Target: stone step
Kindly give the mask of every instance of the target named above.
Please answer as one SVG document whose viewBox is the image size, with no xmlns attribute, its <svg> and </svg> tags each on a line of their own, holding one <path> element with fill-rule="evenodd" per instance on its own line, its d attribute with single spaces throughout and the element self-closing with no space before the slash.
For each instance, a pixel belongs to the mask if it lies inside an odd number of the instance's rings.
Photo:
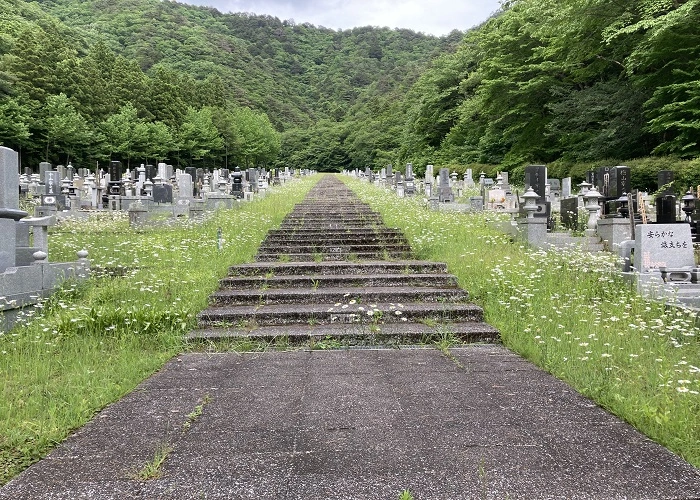
<svg viewBox="0 0 700 500">
<path fill-rule="evenodd" d="M 332 261 L 353 260 L 358 261 L 375 260 L 384 258 L 393 259 L 409 259 L 413 256 L 411 252 L 407 251 L 384 251 L 383 249 L 379 251 L 369 252 L 332 252 L 326 253 L 322 252 L 304 253 L 280 253 L 276 252 L 264 253 L 260 253 L 255 256 L 255 260 L 259 262 L 296 262 L 313 261 L 317 259 L 324 261 Z"/>
<path fill-rule="evenodd" d="M 316 244 L 308 244 L 307 242 L 296 244 L 292 242 L 280 242 L 279 244 L 263 242 L 258 250 L 258 254 L 267 254 L 271 253 L 282 254 L 299 254 L 303 253 L 307 254 L 322 253 L 341 253 L 345 254 L 356 253 L 380 253 L 384 251 L 395 252 L 410 252 L 411 248 L 410 245 L 404 242 L 392 242 L 371 244 L 359 243 L 348 243 L 332 245 L 324 242 L 319 242 Z"/>
<path fill-rule="evenodd" d="M 423 302 L 462 302 L 468 299 L 468 293 L 460 288 L 406 287 L 343 287 L 316 289 L 311 288 L 301 289 L 271 289 L 255 291 L 227 289 L 217 291 L 210 296 L 210 305 L 217 307 L 227 305 L 299 304 L 336 303 L 358 305 L 364 305 L 382 302 L 386 303 Z"/>
<path fill-rule="evenodd" d="M 280 262 L 240 264 L 229 268 L 229 276 L 279 276 L 302 275 L 308 276 L 349 275 L 365 275 L 398 274 L 407 276 L 414 273 L 421 274 L 438 274 L 447 273 L 447 265 L 443 263 L 417 260 L 405 260 L 389 261 L 376 260 L 372 261 L 355 262 L 343 261 L 315 262 Z"/>
<path fill-rule="evenodd" d="M 360 240 L 365 239 L 372 241 L 407 241 L 403 234 L 396 232 L 372 231 L 364 231 L 350 230 L 342 231 L 312 230 L 300 229 L 301 230 L 270 233 L 266 236 L 266 241 L 276 240 L 279 241 L 296 240 L 303 241 L 317 241 L 321 239 L 328 241 Z"/>
<path fill-rule="evenodd" d="M 262 247 L 284 246 L 285 245 L 302 246 L 306 245 L 335 247 L 336 246 L 369 244 L 378 245 L 396 245 L 400 244 L 410 248 L 408 242 L 403 236 L 393 235 L 387 237 L 383 236 L 359 235 L 342 235 L 340 236 L 330 233 L 325 236 L 319 235 L 311 235 L 307 237 L 292 235 L 285 237 L 279 235 L 269 236 L 262 242 Z"/>
<path fill-rule="evenodd" d="M 253 329 L 230 327 L 212 328 L 202 328 L 191 331 L 186 338 L 190 340 L 203 339 L 207 340 L 228 339 L 234 338 L 265 342 L 283 341 L 295 344 L 333 340 L 352 344 L 375 345 L 384 342 L 427 342 L 443 340 L 448 336 L 452 336 L 464 342 L 493 342 L 499 339 L 499 331 L 484 322 L 428 323 L 399 322 L 373 325 L 352 323 L 342 324 L 310 325 L 306 324 L 257 327 Z"/>
<path fill-rule="evenodd" d="M 483 312 L 481 308 L 472 304 L 430 303 L 406 303 L 399 306 L 398 303 L 354 304 L 344 308 L 333 303 L 324 304 L 293 304 L 253 305 L 208 307 L 197 315 L 198 327 L 221 326 L 231 325 L 241 327 L 295 324 L 367 323 L 391 323 L 403 321 L 418 322 L 426 320 L 444 322 L 483 322 Z M 370 307 L 379 311 L 370 316 L 368 312 Z"/>
<path fill-rule="evenodd" d="M 268 232 L 268 237 L 275 236 L 287 237 L 288 236 L 319 237 L 327 236 L 338 237 L 342 237 L 346 235 L 366 235 L 373 236 L 380 235 L 405 237 L 401 230 L 394 228 L 381 227 L 375 228 L 354 228 L 341 232 L 330 233 L 324 229 L 318 229 L 301 227 L 295 230 L 287 230 L 273 229 Z"/>
<path fill-rule="evenodd" d="M 459 287 L 455 275 L 434 273 L 416 274 L 368 274 L 326 275 L 319 274 L 313 275 L 269 276 L 271 277 L 259 276 L 233 277 L 222 278 L 219 283 L 221 289 L 256 290 L 274 288 L 308 288 L 315 287 L 319 289 L 335 287 L 394 287 L 403 286 L 426 287 L 440 287 L 444 288 Z"/>
<path fill-rule="evenodd" d="M 283 230 L 294 231 L 304 230 L 327 231 L 332 230 L 342 232 L 353 231 L 357 229 L 364 229 L 368 228 L 375 229 L 384 227 L 382 223 L 371 224 L 361 223 L 339 223 L 335 222 L 329 223 L 311 223 L 294 225 L 292 224 L 287 224 L 283 222 L 279 228 Z"/>
</svg>

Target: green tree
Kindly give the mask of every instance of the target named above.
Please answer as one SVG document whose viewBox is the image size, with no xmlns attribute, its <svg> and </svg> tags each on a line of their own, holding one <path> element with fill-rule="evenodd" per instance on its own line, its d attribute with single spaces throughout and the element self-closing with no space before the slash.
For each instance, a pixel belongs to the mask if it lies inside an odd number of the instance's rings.
<svg viewBox="0 0 700 500">
<path fill-rule="evenodd" d="M 143 152 L 147 143 L 149 134 L 149 128 L 145 122 L 138 117 L 138 112 L 134 106 L 129 103 L 122 107 L 119 113 L 110 116 L 104 121 L 100 127 L 105 139 L 105 145 L 111 159 L 115 155 L 121 159 L 125 159 L 128 167 L 132 158 L 136 157 L 139 153 Z"/>
<path fill-rule="evenodd" d="M 46 101 L 46 116 L 45 120 L 46 130 L 46 160 L 48 161 L 51 144 L 57 149 L 64 151 L 66 155 L 66 162 L 69 162 L 73 153 L 78 147 L 87 143 L 91 140 L 90 130 L 86 121 L 65 94 L 61 93 L 55 96 L 49 96 Z"/>
<path fill-rule="evenodd" d="M 213 112 L 211 108 L 206 107 L 199 110 L 189 107 L 187 110 L 185 117 L 178 131 L 178 135 L 180 150 L 188 156 L 190 160 L 201 160 L 205 158 L 212 158 L 214 153 L 222 147 L 223 142 L 213 121 Z"/>
</svg>

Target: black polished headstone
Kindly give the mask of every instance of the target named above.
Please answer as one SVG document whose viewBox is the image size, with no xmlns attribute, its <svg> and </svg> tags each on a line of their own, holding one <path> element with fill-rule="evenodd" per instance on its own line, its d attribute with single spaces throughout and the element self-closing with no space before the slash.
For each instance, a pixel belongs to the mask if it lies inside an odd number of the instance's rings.
<svg viewBox="0 0 700 500">
<path fill-rule="evenodd" d="M 244 196 L 242 183 L 243 179 L 243 173 L 241 172 L 239 167 L 235 167 L 233 172 L 231 176 L 232 178 L 232 183 L 231 194 L 237 198 L 243 198 Z"/>
<path fill-rule="evenodd" d="M 152 183 L 157 174 L 157 167 L 153 165 L 147 164 L 145 167 L 146 179 L 151 181 Z"/>
<path fill-rule="evenodd" d="M 530 165 L 525 167 L 525 189 L 532 187 L 535 192 L 539 196 L 538 203 L 544 202 L 546 186 L 546 165 Z"/>
<path fill-rule="evenodd" d="M 667 194 L 669 195 L 661 195 L 655 199 L 656 211 L 656 223 L 673 223 L 677 222 L 676 215 L 676 197 L 673 195 Z"/>
<path fill-rule="evenodd" d="M 571 230 L 578 230 L 578 207 L 578 197 L 571 198 L 566 198 L 561 200 L 560 205 L 561 220 L 564 227 Z"/>
<path fill-rule="evenodd" d="M 173 195 L 172 186 L 168 184 L 154 184 L 152 193 L 154 203 L 173 203 Z"/>
<path fill-rule="evenodd" d="M 121 165 L 121 161 L 111 161 L 108 167 L 108 173 L 110 178 L 110 182 L 117 183 L 121 181 L 122 176 Z"/>
</svg>

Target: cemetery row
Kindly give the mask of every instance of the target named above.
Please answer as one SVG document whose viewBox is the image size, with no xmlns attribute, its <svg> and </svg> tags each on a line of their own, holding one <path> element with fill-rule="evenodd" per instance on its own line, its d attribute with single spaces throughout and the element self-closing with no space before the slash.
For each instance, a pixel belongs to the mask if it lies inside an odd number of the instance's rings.
<svg viewBox="0 0 700 500">
<path fill-rule="evenodd" d="M 622 257 L 622 274 L 646 295 L 693 307 L 700 307 L 700 268 L 696 267 L 693 243 L 700 241 L 700 186 L 695 190 L 689 189 L 679 198 L 673 188 L 673 171 L 658 172 L 658 191 L 651 196 L 630 186 L 630 168 L 626 166 L 604 167 L 588 172 L 586 180 L 578 185 L 578 192 L 573 192 L 571 178 L 549 179 L 545 165 L 532 165 L 525 168 L 525 188 L 520 194 L 510 186 L 507 172 L 500 173 L 495 180 L 486 177 L 482 172 L 476 181 L 470 168 L 461 177 L 445 168 L 440 169 L 436 178 L 432 164 L 427 166 L 424 179 L 416 179 L 411 164 L 407 164 L 405 173 L 394 171 L 391 164 L 376 174 L 371 169 L 347 171 L 347 174 L 395 191 L 399 197 L 419 195 L 428 200 L 431 208 L 440 210 L 491 211 L 511 214 L 513 220 L 505 227 L 514 235 L 536 246 L 558 246 L 562 233 L 553 233 L 555 220 L 560 220 L 563 227 L 581 234 L 581 248 L 591 247 L 589 241 L 593 239 Z M 564 240 L 568 246 L 577 239 Z M 468 203 L 459 202 L 468 197 Z"/>
<path fill-rule="evenodd" d="M 160 163 L 156 166 L 143 164 L 133 169 L 123 167 L 120 161 L 111 161 L 106 171 L 100 170 L 94 173 L 88 169 L 59 165 L 55 169 L 50 163 L 42 162 L 39 166 L 39 174 L 33 173 L 28 167 L 19 179 L 19 191 L 22 196 L 38 199 L 41 214 L 60 214 L 67 210 L 74 213 L 81 210 L 129 210 L 133 203 L 148 209 L 171 207 L 176 215 L 210 208 L 231 207 L 236 200 L 251 200 L 255 195 L 263 196 L 270 186 L 281 184 L 291 179 L 295 171 L 288 168 L 268 170 L 261 168 L 250 168 L 243 171 L 237 166 L 232 170 L 224 168 L 211 170 L 191 167 L 181 170 L 165 163 Z M 303 175 L 311 174 L 308 169 L 298 172 Z"/>
<path fill-rule="evenodd" d="M 206 211 L 232 207 L 235 203 L 261 196 L 272 186 L 286 182 L 296 175 L 310 175 L 312 171 L 306 170 L 296 172 L 287 168 L 268 171 L 260 168 L 242 170 L 237 167 L 232 170 L 218 169 L 211 171 L 195 168 L 179 170 L 162 162 L 159 166 L 142 165 L 132 170 L 122 168 L 121 162 L 111 162 L 106 172 L 101 170 L 94 173 L 86 169 L 76 169 L 71 165 L 54 167 L 48 163 L 41 163 L 37 174 L 27 169 L 20 176 L 17 152 L 0 146 L 0 232 L 3 236 L 0 240 L 0 333 L 10 328 L 22 308 L 34 305 L 52 293 L 61 281 L 69 277 L 86 278 L 89 272 L 89 263 L 86 251 L 79 251 L 75 262 L 63 263 L 50 263 L 48 257 L 48 229 L 62 217 L 78 217 L 100 211 L 129 210 L 130 224 L 145 225 L 152 215 L 168 213 L 175 217 L 183 215 L 197 216 Z M 20 209 L 20 199 L 32 200 L 35 204 L 33 216 Z"/>
</svg>

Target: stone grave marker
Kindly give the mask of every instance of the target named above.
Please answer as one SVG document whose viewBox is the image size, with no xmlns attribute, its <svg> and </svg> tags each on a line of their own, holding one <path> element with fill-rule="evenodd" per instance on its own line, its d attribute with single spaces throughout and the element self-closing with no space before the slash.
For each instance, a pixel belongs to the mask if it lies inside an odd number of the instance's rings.
<svg viewBox="0 0 700 500">
<path fill-rule="evenodd" d="M 169 184 L 154 184 L 153 187 L 153 201 L 158 204 L 165 203 L 169 204 L 173 202 L 173 195 L 172 186 Z"/>
<path fill-rule="evenodd" d="M 0 273 L 4 272 L 8 267 L 13 267 L 16 263 L 17 221 L 28 214 L 19 210 L 19 191 L 18 154 L 14 150 L 0 146 L 0 235 Z"/>
<path fill-rule="evenodd" d="M 567 177 L 563 179 L 562 180 L 562 191 L 561 195 L 563 199 L 568 198 L 571 196 L 572 192 L 572 181 L 571 177 Z"/>
<path fill-rule="evenodd" d="M 465 173 L 464 176 L 464 183 L 467 188 L 473 188 L 475 185 L 473 178 L 473 171 L 471 168 L 467 168 Z"/>
<path fill-rule="evenodd" d="M 56 195 L 60 194 L 60 183 L 59 172 L 51 170 L 47 170 L 44 175 L 45 175 L 43 180 L 45 185 L 44 193 L 48 195 Z"/>
<path fill-rule="evenodd" d="M 177 181 L 179 192 L 179 198 L 188 199 L 193 198 L 193 177 L 188 173 L 183 174 L 177 174 Z"/>
<path fill-rule="evenodd" d="M 567 198 L 562 198 L 560 208 L 561 220 L 564 227 L 573 230 L 584 229 L 578 227 L 578 217 L 579 201 L 578 197 L 569 197 Z"/>
<path fill-rule="evenodd" d="M 561 196 L 561 183 L 559 179 L 547 179 L 547 183 L 549 184 L 550 188 L 550 192 L 551 196 L 558 198 L 562 197 Z"/>
<path fill-rule="evenodd" d="M 440 203 L 454 202 L 454 195 L 452 190 L 450 186 L 450 172 L 448 168 L 441 168 L 439 172 L 440 179 L 439 182 L 439 187 L 438 198 Z"/>
<path fill-rule="evenodd" d="M 638 224 L 635 229 L 635 246 L 634 265 L 637 272 L 647 273 L 653 270 L 675 269 L 687 267 L 695 267 L 695 261 L 690 226 L 686 224 Z"/>
</svg>

